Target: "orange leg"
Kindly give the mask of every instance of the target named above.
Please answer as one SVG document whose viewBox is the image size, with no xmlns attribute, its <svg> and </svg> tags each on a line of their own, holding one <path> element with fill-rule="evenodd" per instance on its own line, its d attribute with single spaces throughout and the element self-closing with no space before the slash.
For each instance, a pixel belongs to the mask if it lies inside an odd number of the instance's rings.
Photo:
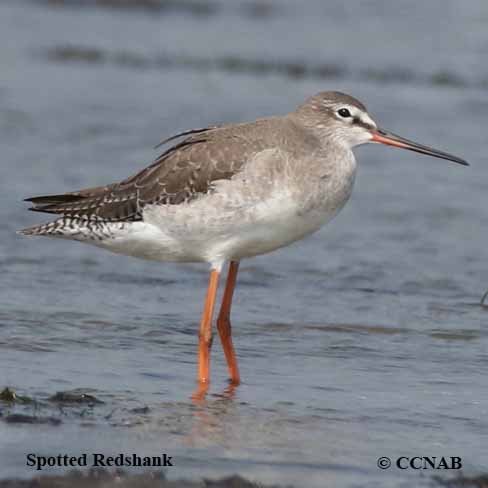
<svg viewBox="0 0 488 488">
<path fill-rule="evenodd" d="M 231 309 L 233 295 L 235 287 L 239 265 L 239 261 L 231 261 L 229 267 L 228 275 L 225 289 L 221 307 L 217 321 L 217 327 L 229 369 L 231 383 L 237 386 L 240 382 L 240 376 L 235 352 L 232 340 L 231 333 L 230 313 Z"/>
<path fill-rule="evenodd" d="M 219 279 L 220 272 L 212 269 L 210 276 L 204 308 L 200 324 L 199 339 L 198 375 L 198 379 L 201 388 L 204 384 L 208 386 L 209 381 L 210 351 L 212 343 L 212 319 Z"/>
</svg>

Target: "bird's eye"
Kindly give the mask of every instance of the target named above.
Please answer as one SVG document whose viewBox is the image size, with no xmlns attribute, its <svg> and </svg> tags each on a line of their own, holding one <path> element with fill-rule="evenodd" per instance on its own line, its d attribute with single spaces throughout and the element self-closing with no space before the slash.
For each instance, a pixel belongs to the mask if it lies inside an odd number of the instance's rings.
<svg viewBox="0 0 488 488">
<path fill-rule="evenodd" d="M 351 115 L 350 111 L 346 108 L 342 108 L 337 111 L 338 115 L 344 118 L 348 118 L 352 116 Z"/>
</svg>

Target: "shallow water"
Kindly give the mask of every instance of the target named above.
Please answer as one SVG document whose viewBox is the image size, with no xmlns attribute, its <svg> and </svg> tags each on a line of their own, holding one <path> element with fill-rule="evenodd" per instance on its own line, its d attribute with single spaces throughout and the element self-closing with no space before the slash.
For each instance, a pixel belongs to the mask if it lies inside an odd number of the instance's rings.
<svg viewBox="0 0 488 488">
<path fill-rule="evenodd" d="M 429 483 L 431 473 L 376 468 L 379 456 L 462 456 L 465 473 L 473 475 L 487 469 L 488 311 L 477 304 L 488 283 L 486 268 L 488 216 L 486 209 L 488 182 L 485 129 L 488 106 L 488 6 L 483 1 L 391 3 L 379 0 L 345 5 L 341 1 L 296 3 L 291 1 L 270 2 L 142 2 L 131 8 L 105 7 L 109 2 L 4 1 L 0 5 L 0 199 L 0 388 L 7 385 L 35 400 L 35 404 L 0 404 L 4 421 L 10 412 L 62 420 L 42 425 L 0 422 L 0 477 L 34 475 L 25 460 L 25 453 L 135 452 L 143 456 L 167 451 L 176 462 L 167 472 L 169 478 L 219 477 L 235 473 L 266 483 L 293 484 L 298 487 L 417 486 Z M 357 149 L 360 169 L 353 198 L 335 221 L 318 234 L 279 252 L 243 262 L 233 314 L 234 334 L 244 383 L 235 391 L 226 390 L 226 368 L 218 341 L 213 346 L 211 395 L 199 406 L 188 401 L 194 385 L 198 320 L 207 279 L 206 266 L 150 263 L 114 255 L 76 243 L 22 238 L 13 232 L 45 218 L 28 212 L 21 198 L 113 182 L 136 171 L 154 158 L 153 145 L 166 136 L 186 128 L 286 112 L 309 95 L 323 89 L 340 89 L 361 98 L 383 127 L 458 154 L 472 163 L 470 168 L 377 146 Z M 57 392 L 82 388 L 104 404 L 61 404 L 47 400 Z"/>
</svg>

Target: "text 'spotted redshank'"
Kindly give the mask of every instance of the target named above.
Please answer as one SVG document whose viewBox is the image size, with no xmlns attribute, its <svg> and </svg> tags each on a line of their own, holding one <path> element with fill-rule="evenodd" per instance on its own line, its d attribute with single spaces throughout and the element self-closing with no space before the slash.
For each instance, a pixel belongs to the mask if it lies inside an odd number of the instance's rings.
<svg viewBox="0 0 488 488">
<path fill-rule="evenodd" d="M 183 132 L 165 141 L 185 137 L 161 154 L 151 165 L 121 182 L 62 194 L 29 198 L 33 205 L 30 210 L 60 215 L 56 220 L 19 231 L 25 235 L 57 237 L 89 243 L 116 253 L 157 261 L 204 262 L 210 264 L 210 277 L 199 331 L 198 374 L 199 387 L 195 396 L 203 396 L 208 388 L 213 313 L 220 274 L 225 262 L 229 262 L 227 281 L 217 321 L 217 326 L 229 369 L 231 384 L 239 385 L 240 375 L 231 336 L 230 312 L 239 264 L 242 259 L 270 252 L 303 238 L 319 229 L 336 215 L 350 197 L 356 173 L 356 164 L 352 148 L 370 142 L 386 144 L 467 165 L 466 161 L 450 154 L 413 142 L 379 128 L 362 103 L 350 96 L 339 92 L 320 92 L 287 115 L 259 119 L 253 122 L 215 126 Z"/>
</svg>

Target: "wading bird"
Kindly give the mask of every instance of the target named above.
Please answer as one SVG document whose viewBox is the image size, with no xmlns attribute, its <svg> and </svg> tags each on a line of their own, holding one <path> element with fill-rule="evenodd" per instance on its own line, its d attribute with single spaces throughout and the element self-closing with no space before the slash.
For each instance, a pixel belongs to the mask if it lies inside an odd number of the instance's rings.
<svg viewBox="0 0 488 488">
<path fill-rule="evenodd" d="M 201 394 L 208 388 L 213 313 L 220 273 L 225 262 L 230 263 L 217 325 L 229 370 L 231 383 L 239 385 L 240 375 L 231 336 L 230 311 L 240 260 L 273 251 L 315 232 L 339 212 L 351 195 L 356 172 L 356 164 L 352 148 L 370 142 L 390 145 L 467 165 L 463 159 L 411 141 L 378 128 L 363 104 L 351 96 L 338 92 L 320 92 L 287 115 L 259 119 L 253 122 L 209 127 L 180 133 L 162 143 L 185 137 L 161 154 L 150 166 L 121 182 L 57 195 L 27 198 L 33 205 L 30 210 L 61 215 L 57 220 L 19 231 L 23 234 L 55 237 L 85 242 L 117 253 L 156 261 L 205 262 L 210 265 L 210 277 L 199 331 L 198 378 Z"/>
</svg>

